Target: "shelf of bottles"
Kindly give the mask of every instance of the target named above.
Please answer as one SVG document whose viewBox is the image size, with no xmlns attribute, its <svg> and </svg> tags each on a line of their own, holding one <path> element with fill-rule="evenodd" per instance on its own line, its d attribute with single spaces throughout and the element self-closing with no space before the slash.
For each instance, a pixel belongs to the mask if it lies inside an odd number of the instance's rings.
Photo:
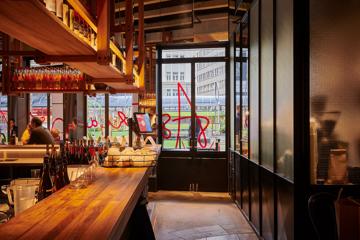
<svg viewBox="0 0 360 240">
<path fill-rule="evenodd" d="M 31 91 L 80 91 L 85 89 L 85 82 L 83 73 L 78 70 L 72 69 L 68 67 L 36 67 L 32 68 L 19 68 L 15 69 L 12 75 L 12 83 L 11 90 L 16 92 L 17 91 L 24 91 L 22 92 Z"/>
<path fill-rule="evenodd" d="M 69 29 L 79 37 L 86 42 L 96 51 L 96 38 L 97 38 L 96 34 L 89 25 L 70 5 L 66 0 L 39 0 L 44 3 L 47 9 L 60 19 Z M 89 5 L 85 3 L 85 7 L 89 10 Z"/>
<path fill-rule="evenodd" d="M 44 3 L 47 9 L 56 16 L 74 33 L 93 48 L 95 50 L 97 50 L 96 43 L 97 45 L 97 35 L 87 22 L 81 17 L 79 13 L 76 12 L 66 0 L 39 0 Z M 111 62 L 112 66 L 116 67 L 121 69 L 122 64 L 113 51 L 111 51 L 112 60 Z M 85 1 L 80 1 L 89 13 L 89 4 Z"/>
</svg>

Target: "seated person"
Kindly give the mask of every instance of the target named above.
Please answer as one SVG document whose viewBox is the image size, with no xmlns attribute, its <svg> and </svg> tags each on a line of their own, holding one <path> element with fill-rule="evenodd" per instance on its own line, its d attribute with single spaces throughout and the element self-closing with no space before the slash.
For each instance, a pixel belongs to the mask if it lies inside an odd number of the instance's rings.
<svg viewBox="0 0 360 240">
<path fill-rule="evenodd" d="M 29 138 L 28 144 L 55 144 L 54 138 L 52 136 L 49 130 L 43 127 L 42 126 L 42 122 L 39 118 L 35 117 L 33 119 L 32 117 L 31 123 L 30 140 Z"/>
<path fill-rule="evenodd" d="M 32 125 L 28 124 L 22 135 L 21 140 L 22 144 L 27 144 L 30 138 L 30 134 L 31 126 Z"/>
</svg>

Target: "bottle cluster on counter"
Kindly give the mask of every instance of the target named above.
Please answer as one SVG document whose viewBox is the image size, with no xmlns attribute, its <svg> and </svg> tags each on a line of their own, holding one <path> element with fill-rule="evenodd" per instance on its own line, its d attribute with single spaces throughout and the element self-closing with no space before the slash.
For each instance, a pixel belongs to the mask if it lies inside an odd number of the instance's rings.
<svg viewBox="0 0 360 240">
<path fill-rule="evenodd" d="M 42 0 L 48 10 L 56 15 L 69 29 L 95 49 L 96 49 L 96 34 L 92 29 L 86 22 L 70 5 L 66 0 Z M 86 8 L 89 4 L 85 4 Z"/>
<path fill-rule="evenodd" d="M 84 83 L 84 78 L 82 72 L 66 67 L 36 67 L 34 68 L 19 68 L 15 69 L 12 78 L 12 86 L 13 90 L 79 90 Z"/>
<path fill-rule="evenodd" d="M 79 140 L 72 143 L 68 142 L 65 144 L 61 144 L 59 153 L 54 147 L 45 155 L 44 160 L 39 187 L 38 196 L 38 202 L 59 190 L 68 184 L 78 184 L 76 181 L 78 177 L 85 173 L 84 168 L 90 167 L 96 165 L 104 159 L 107 152 L 107 144 L 96 144 L 93 140 L 85 141 L 87 140 Z M 76 176 L 69 176 L 69 171 L 68 167 L 77 168 L 82 168 L 81 172 L 75 172 Z M 74 183 L 70 182 L 74 180 Z"/>
<path fill-rule="evenodd" d="M 98 143 L 96 145 L 94 140 L 78 140 L 71 143 L 67 142 L 65 146 L 65 156 L 64 156 L 66 160 L 69 164 L 88 164 L 92 161 L 97 161 L 101 163 L 103 158 L 104 158 L 104 154 L 106 154 L 107 146 L 106 144 Z"/>
<path fill-rule="evenodd" d="M 44 158 L 43 168 L 39 185 L 38 196 L 37 195 L 38 201 L 40 201 L 48 196 L 64 187 L 66 185 L 70 183 L 70 182 L 67 170 L 67 165 L 68 163 L 65 157 L 64 150 L 62 147 L 59 153 L 55 148 L 52 148 L 50 152 L 47 152 Z"/>
</svg>

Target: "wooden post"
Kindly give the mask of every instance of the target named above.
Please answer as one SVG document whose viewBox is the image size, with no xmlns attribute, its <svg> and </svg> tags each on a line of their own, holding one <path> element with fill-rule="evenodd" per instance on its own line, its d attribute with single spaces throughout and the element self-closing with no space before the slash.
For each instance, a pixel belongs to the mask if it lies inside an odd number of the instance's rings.
<svg viewBox="0 0 360 240">
<path fill-rule="evenodd" d="M 97 46 L 97 63 L 103 65 L 108 65 L 111 59 L 110 56 L 109 44 L 110 34 L 110 0 L 97 0 L 97 11 L 98 9 L 97 15 L 98 19 Z"/>
<path fill-rule="evenodd" d="M 125 7 L 126 5 L 125 14 L 125 27 L 126 25 L 125 34 L 125 38 L 126 56 L 125 73 L 128 80 L 128 83 L 131 84 L 133 83 L 133 37 L 134 31 L 133 10 L 133 0 L 125 0 Z"/>
<path fill-rule="evenodd" d="M 145 48 L 144 21 L 144 0 L 138 0 L 138 48 L 139 52 L 138 61 L 138 68 L 139 72 L 138 87 L 140 88 L 144 88 L 145 84 Z"/>
<path fill-rule="evenodd" d="M 3 94 L 8 94 L 10 88 L 9 86 L 10 82 L 9 79 L 11 74 L 10 73 L 10 60 L 9 55 L 6 55 L 2 57 L 2 80 L 1 89 Z M 2 35 L 3 43 L 3 50 L 6 52 L 10 50 L 9 47 L 9 37 L 7 34 L 3 33 Z"/>
</svg>

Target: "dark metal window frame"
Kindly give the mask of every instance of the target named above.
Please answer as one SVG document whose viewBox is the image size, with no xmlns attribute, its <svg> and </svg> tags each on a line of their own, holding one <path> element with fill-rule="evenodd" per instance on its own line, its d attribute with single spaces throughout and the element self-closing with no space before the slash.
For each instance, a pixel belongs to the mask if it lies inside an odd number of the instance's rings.
<svg viewBox="0 0 360 240">
<path fill-rule="evenodd" d="M 229 42 L 211 42 L 213 43 L 185 44 L 165 44 L 157 46 L 157 106 L 158 126 L 162 126 L 162 64 L 177 64 L 186 63 L 191 64 L 191 108 L 192 112 L 191 125 L 195 126 L 195 90 L 196 86 L 195 71 L 195 63 L 221 62 L 225 62 L 225 98 L 225 105 L 230 107 L 230 97 L 228 96 L 230 92 L 229 67 Z M 205 57 L 183 58 L 162 58 L 162 50 L 198 49 L 199 48 L 225 48 L 225 57 Z M 193 156 L 196 154 L 200 154 L 203 156 L 224 156 L 230 144 L 230 108 L 227 107 L 225 111 L 225 150 L 217 152 L 197 151 L 190 145 L 190 150 L 168 149 L 163 149 L 164 152 L 180 152 L 184 156 Z M 162 127 L 158 127 L 158 138 L 160 143 L 163 143 L 163 135 Z M 191 127 L 191 134 L 193 140 L 195 136 L 195 129 Z"/>
</svg>

